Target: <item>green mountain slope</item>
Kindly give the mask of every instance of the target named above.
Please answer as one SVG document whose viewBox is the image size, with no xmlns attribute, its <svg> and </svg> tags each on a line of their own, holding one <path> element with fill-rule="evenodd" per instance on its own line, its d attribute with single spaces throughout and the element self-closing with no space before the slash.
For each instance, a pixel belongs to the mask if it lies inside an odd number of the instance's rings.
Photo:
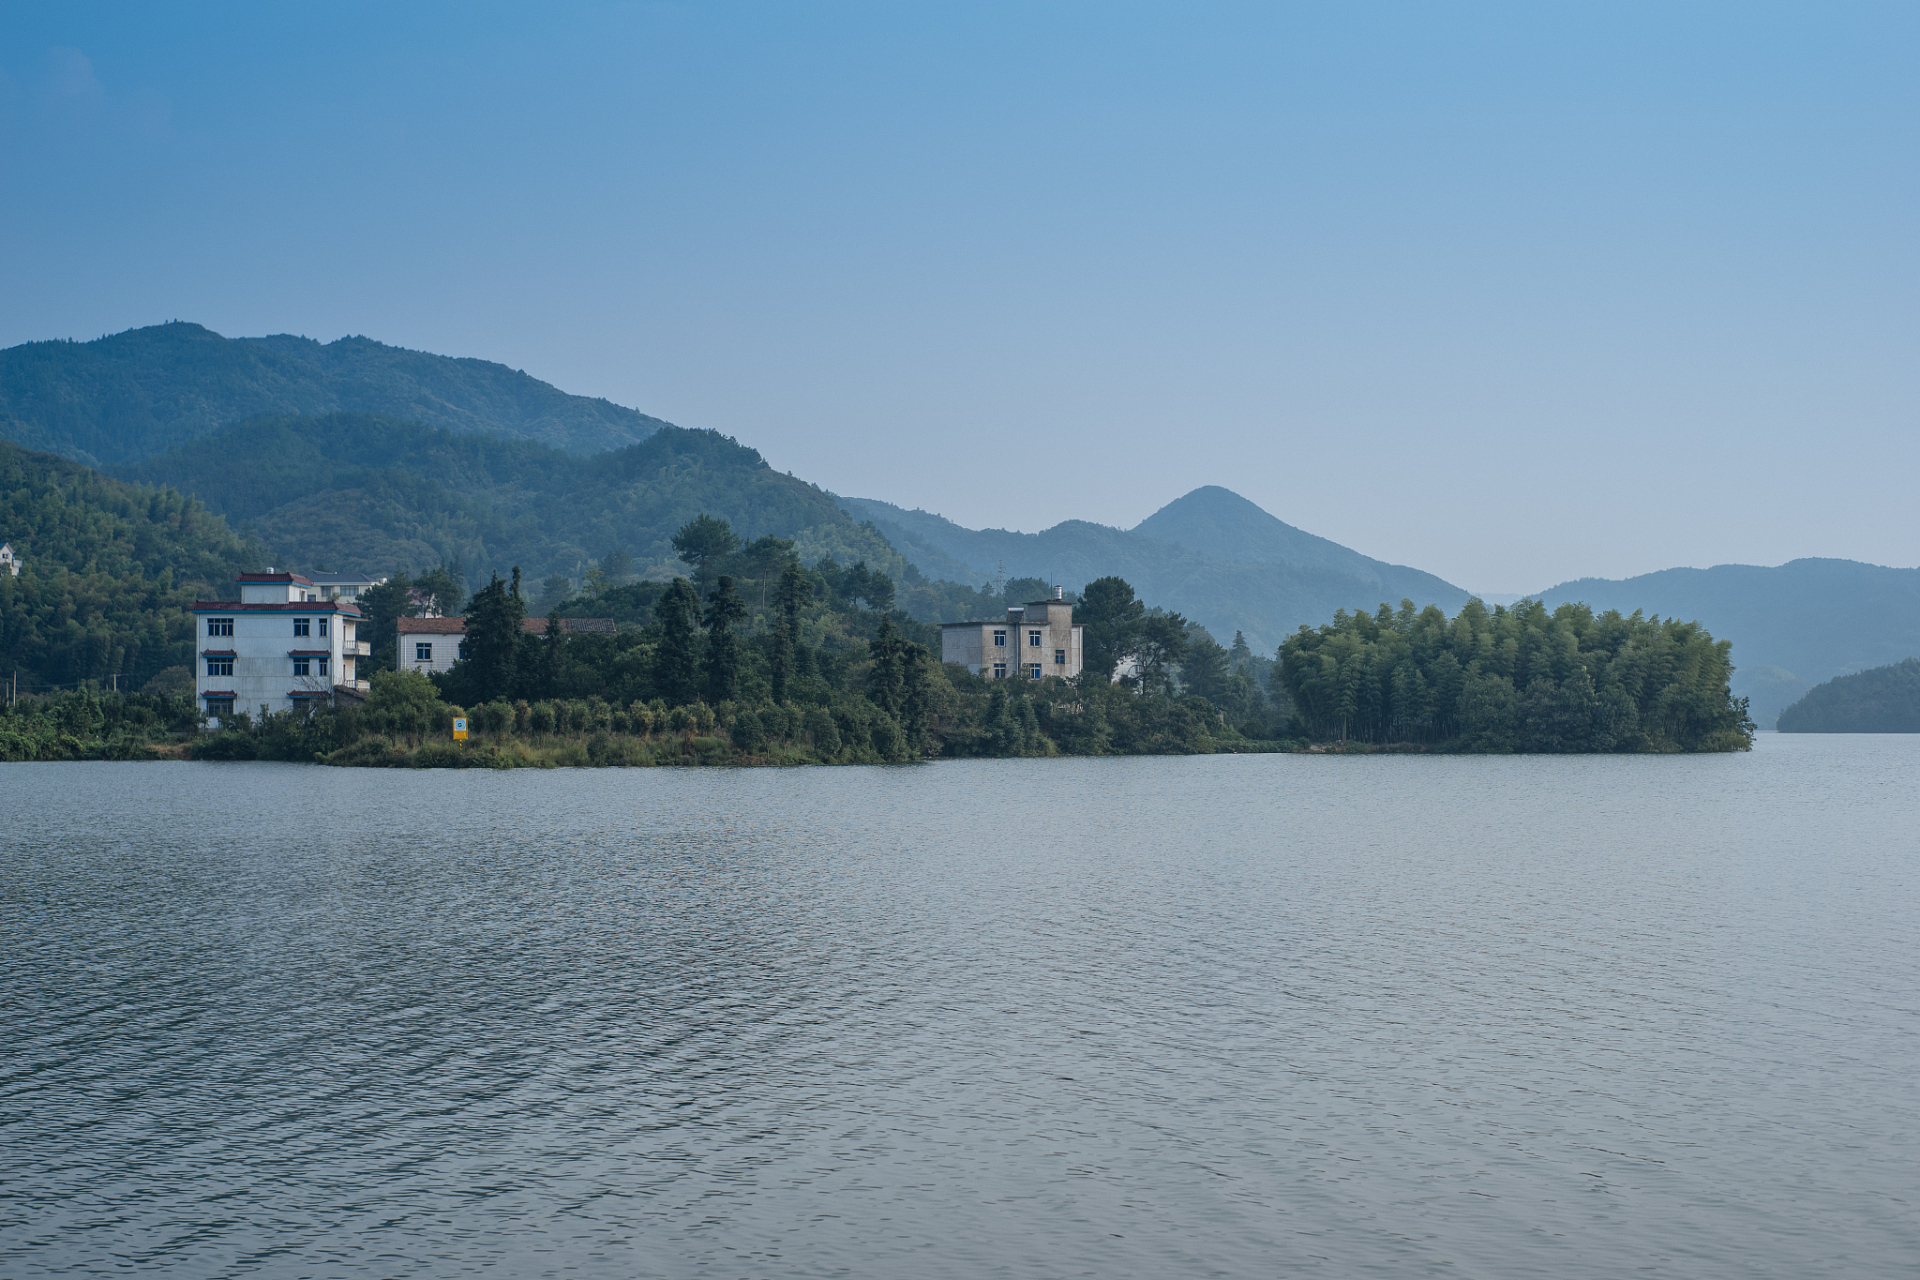
<svg viewBox="0 0 1920 1280">
<path fill-rule="evenodd" d="M 9 542 L 26 563 L 21 575 L 0 574 L 0 678 L 20 672 L 22 689 L 118 676 L 120 686 L 137 688 L 165 669 L 191 663 L 193 635 L 190 602 L 228 588 L 236 571 L 257 567 L 258 550 L 236 535 L 223 520 L 175 492 L 117 482 L 64 459 L 0 442 L 0 540 Z"/>
<path fill-rule="evenodd" d="M 862 560 L 900 579 L 907 564 L 876 531 L 860 526 L 820 489 L 769 468 L 757 452 L 717 433 L 664 426 L 639 444 L 583 458 L 534 441 L 455 433 L 376 415 L 264 418 L 231 427 L 113 472 L 121 478 L 191 492 L 236 525 L 250 528 L 278 563 L 301 569 L 357 569 L 377 573 L 456 560 L 478 576 L 519 565 L 532 580 L 555 574 L 579 577 L 589 563 L 619 548 L 641 569 L 674 563 L 671 537 L 686 521 L 704 513 L 724 518 L 748 541 L 766 534 L 793 540 L 809 564 L 828 554 L 846 564 Z"/>
<path fill-rule="evenodd" d="M 0 437 L 96 465 L 128 464 L 261 414 L 382 413 L 462 433 L 483 432 L 540 441 L 577 454 L 637 444 L 666 423 L 607 401 L 570 395 L 503 364 L 410 351 L 356 336 L 325 344 L 291 335 L 230 339 L 195 324 L 178 322 L 127 331 L 86 343 L 34 342 L 0 351 Z"/>
<path fill-rule="evenodd" d="M 1559 584 L 1538 597 L 1550 607 L 1563 602 L 1585 602 L 1598 611 L 1614 608 L 1701 622 L 1713 635 L 1733 642 L 1735 694 L 1750 697 L 1752 717 L 1761 728 L 1771 728 L 1780 712 L 1814 685 L 1843 674 L 1893 663 L 1920 651 L 1920 569 L 1891 568 L 1837 559 L 1800 559 L 1778 567 L 1723 565 L 1705 569 L 1675 568 L 1623 580 L 1585 579 Z"/>
<path fill-rule="evenodd" d="M 926 511 L 904 509 L 873 499 L 839 498 L 854 515 L 871 521 L 923 574 L 979 583 L 994 576 L 1003 564 L 1008 576 L 1032 576 L 1074 587 L 1110 573 L 1126 578 L 1145 598 L 1188 615 L 1218 637 L 1242 631 L 1254 648 L 1270 652 L 1299 625 L 1321 623 L 1338 608 L 1367 610 L 1405 598 L 1457 610 L 1469 594 L 1430 574 L 1376 560 L 1289 526 L 1229 490 L 1210 485 L 1186 495 L 1129 531 L 1072 519 L 1033 535 L 1005 530 L 970 530 Z"/>
<path fill-rule="evenodd" d="M 1849 733 L 1920 733 L 1920 658 L 1910 657 L 1898 663 L 1836 678 L 1817 686 L 1779 714 L 1778 727 L 1781 732 Z"/>
</svg>

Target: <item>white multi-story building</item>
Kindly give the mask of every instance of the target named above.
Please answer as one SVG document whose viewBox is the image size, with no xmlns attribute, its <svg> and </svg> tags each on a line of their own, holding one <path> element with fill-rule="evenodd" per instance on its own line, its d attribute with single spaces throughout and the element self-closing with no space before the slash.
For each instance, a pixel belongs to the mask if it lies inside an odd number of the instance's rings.
<svg viewBox="0 0 1920 1280">
<path fill-rule="evenodd" d="M 10 571 L 11 576 L 17 577 L 21 571 L 23 564 L 9 543 L 0 543 L 0 570 Z"/>
<path fill-rule="evenodd" d="M 942 661 L 964 664 L 970 672 L 992 678 L 1020 678 L 1039 679 L 1051 676 L 1069 678 L 1080 675 L 1083 663 L 1082 627 L 1072 622 L 1073 606 L 1063 600 L 1063 590 L 1056 586 L 1054 598 L 1007 609 L 1005 621 L 948 623 L 942 625 Z"/>
<path fill-rule="evenodd" d="M 271 571 L 237 576 L 237 600 L 195 602 L 193 609 L 197 633 L 197 696 L 208 715 L 216 719 L 236 712 L 282 711 L 331 699 L 337 689 L 361 693 L 369 687 L 357 667 L 370 649 L 355 633 L 361 617 L 358 607 L 349 601 L 321 600 L 316 586 L 303 576 Z"/>
</svg>

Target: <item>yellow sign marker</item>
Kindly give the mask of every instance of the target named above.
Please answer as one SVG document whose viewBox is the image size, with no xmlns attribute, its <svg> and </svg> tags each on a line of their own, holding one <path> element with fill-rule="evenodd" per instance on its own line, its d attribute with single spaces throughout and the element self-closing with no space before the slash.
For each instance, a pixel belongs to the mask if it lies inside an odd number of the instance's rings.
<svg viewBox="0 0 1920 1280">
<path fill-rule="evenodd" d="M 466 718 L 453 718 L 452 736 L 454 740 L 465 740 L 468 736 L 468 722 Z"/>
</svg>

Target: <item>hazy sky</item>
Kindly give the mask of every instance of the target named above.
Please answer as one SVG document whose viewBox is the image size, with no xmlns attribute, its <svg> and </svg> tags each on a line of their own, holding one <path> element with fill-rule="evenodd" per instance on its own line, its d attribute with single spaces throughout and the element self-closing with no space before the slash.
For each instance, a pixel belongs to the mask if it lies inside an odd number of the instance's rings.
<svg viewBox="0 0 1920 1280">
<path fill-rule="evenodd" d="M 24 5 L 0 8 L 0 345 L 190 318 L 229 335 L 359 333 L 412 348 L 489 358 L 689 426 L 719 428 L 824 487 L 933 509 L 964 523 L 1036 530 L 1070 516 L 1129 526 L 1195 485 L 1222 483 L 1305 529 L 1484 591 L 1522 591 L 1575 576 L 1826 554 L 1901 565 L 1918 563 L 1920 9 L 1913 5 L 1652 3 L 1131 5 L 1021 4 Z"/>
</svg>

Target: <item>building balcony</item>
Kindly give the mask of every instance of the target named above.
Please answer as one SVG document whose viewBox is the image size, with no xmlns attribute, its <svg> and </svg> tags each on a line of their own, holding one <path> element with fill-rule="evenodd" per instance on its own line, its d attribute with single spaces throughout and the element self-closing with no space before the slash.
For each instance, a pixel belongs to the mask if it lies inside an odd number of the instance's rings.
<svg viewBox="0 0 1920 1280">
<path fill-rule="evenodd" d="M 371 650 L 370 642 L 359 641 L 349 644 L 344 644 L 343 647 L 345 656 L 353 656 L 366 657 L 370 656 Z"/>
</svg>

